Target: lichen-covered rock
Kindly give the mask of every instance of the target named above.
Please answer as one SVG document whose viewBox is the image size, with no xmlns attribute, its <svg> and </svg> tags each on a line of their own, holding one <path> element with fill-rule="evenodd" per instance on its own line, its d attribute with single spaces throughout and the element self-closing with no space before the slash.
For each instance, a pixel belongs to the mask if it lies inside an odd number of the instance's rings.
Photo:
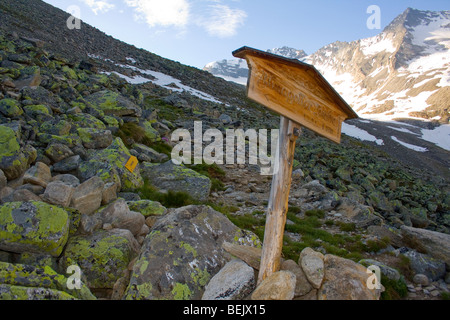
<svg viewBox="0 0 450 320">
<path fill-rule="evenodd" d="M 9 117 L 12 118 L 17 117 L 23 114 L 23 111 L 16 99 L 4 99 L 0 100 L 0 113 L 4 115 L 5 117 Z"/>
<path fill-rule="evenodd" d="M 113 139 L 112 134 L 110 130 L 106 130 L 90 128 L 78 128 L 77 132 L 78 132 L 84 147 L 90 149 L 102 149 L 107 147 L 111 144 Z"/>
<path fill-rule="evenodd" d="M 37 151 L 32 147 L 27 145 L 23 148 L 20 147 L 19 141 L 14 130 L 6 125 L 0 125 L 0 168 L 4 173 L 8 180 L 12 180 L 21 176 L 28 168 L 31 163 L 34 162 L 37 156 Z"/>
<path fill-rule="evenodd" d="M 75 300 L 75 297 L 65 292 L 53 289 L 44 288 L 28 287 L 12 285 L 2 284 L 0 282 L 0 300 L 57 300 Z"/>
<path fill-rule="evenodd" d="M 152 216 L 162 216 L 167 213 L 167 209 L 157 201 L 145 200 L 139 200 L 137 201 L 127 201 L 128 206 L 130 210 L 135 211 L 140 213 L 146 218 Z"/>
<path fill-rule="evenodd" d="M 256 235 L 238 228 L 222 214 L 207 206 L 188 206 L 177 209 L 161 218 L 153 227 L 151 232 L 145 239 L 139 258 L 134 265 L 130 281 L 125 298 L 132 300 L 172 299 L 184 300 L 201 298 L 205 287 L 210 280 L 230 259 L 229 255 L 223 250 L 222 245 L 225 241 L 250 245 L 256 245 L 260 244 L 259 240 Z"/>
<path fill-rule="evenodd" d="M 61 119 L 60 120 L 56 119 L 51 119 L 53 120 L 46 121 L 41 124 L 39 128 L 40 132 L 56 135 L 61 136 L 68 135 L 72 126 L 71 125 L 68 121 Z"/>
<path fill-rule="evenodd" d="M 104 90 L 92 94 L 84 98 L 87 102 L 100 109 L 106 114 L 120 116 L 132 116 L 139 117 L 142 115 L 142 111 L 140 107 L 118 93 L 108 90 Z"/>
<path fill-rule="evenodd" d="M 102 129 L 106 129 L 106 127 L 104 123 L 100 120 L 92 115 L 91 115 L 87 113 L 79 113 L 77 114 L 69 115 L 69 119 L 72 120 L 73 126 L 75 126 L 78 128 L 85 128 Z"/>
<path fill-rule="evenodd" d="M 144 129 L 145 135 L 150 141 L 154 142 L 161 141 L 161 138 L 159 132 L 152 126 L 151 122 L 147 121 L 141 121 L 140 124 L 140 126 Z"/>
<path fill-rule="evenodd" d="M 73 299 L 92 300 L 96 299 L 90 291 L 82 281 L 79 282 L 79 288 L 68 289 L 67 282 L 72 281 L 63 275 L 57 273 L 49 266 L 38 267 L 24 264 L 13 264 L 5 262 L 0 262 L 0 300 L 32 300 Z"/>
<path fill-rule="evenodd" d="M 26 67 L 22 69 L 21 70 L 19 79 L 14 82 L 16 88 L 19 89 L 26 87 L 34 88 L 39 86 L 42 80 L 42 78 L 40 72 L 40 68 L 37 66 L 29 66 L 31 67 Z"/>
<path fill-rule="evenodd" d="M 45 155 L 49 158 L 55 163 L 59 162 L 65 159 L 74 155 L 72 151 L 67 145 L 59 143 L 51 143 L 45 150 Z"/>
<path fill-rule="evenodd" d="M 29 251 L 39 253 L 44 252 L 56 257 L 60 255 L 67 241 L 69 233 L 69 216 L 65 210 L 56 206 L 41 202 L 33 201 L 31 202 L 10 202 L 0 206 L 0 249 L 7 251 L 20 253 Z"/>
<path fill-rule="evenodd" d="M 108 148 L 96 151 L 85 161 L 81 162 L 78 168 L 78 176 L 83 181 L 95 176 L 99 176 L 105 183 L 110 182 L 118 182 L 119 179 L 123 191 L 132 191 L 143 186 L 144 182 L 141 176 L 139 165 L 135 168 L 133 172 L 129 171 L 125 166 L 131 155 L 129 151 L 120 138 L 116 138 Z"/>
<path fill-rule="evenodd" d="M 182 165 L 176 165 L 170 160 L 162 164 L 158 164 L 144 163 L 142 167 L 142 176 L 148 179 L 150 183 L 160 189 L 189 193 L 194 199 L 202 200 L 206 200 L 209 195 L 211 187 L 211 180 L 207 177 Z"/>
<path fill-rule="evenodd" d="M 78 265 L 85 276 L 87 286 L 92 289 L 112 289 L 116 281 L 123 276 L 122 274 L 127 268 L 132 259 L 136 257 L 139 251 L 139 246 L 130 231 L 121 229 L 114 229 L 109 231 L 101 230 L 97 231 L 91 235 L 85 236 L 83 235 L 71 237 L 68 242 L 65 251 L 60 261 L 60 265 L 64 271 L 69 266 L 73 264 Z"/>
</svg>

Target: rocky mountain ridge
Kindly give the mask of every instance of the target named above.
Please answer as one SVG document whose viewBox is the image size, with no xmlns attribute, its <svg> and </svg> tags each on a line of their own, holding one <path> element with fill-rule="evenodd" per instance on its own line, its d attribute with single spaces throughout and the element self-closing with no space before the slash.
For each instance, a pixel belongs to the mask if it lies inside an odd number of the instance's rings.
<svg viewBox="0 0 450 320">
<path fill-rule="evenodd" d="M 447 125 L 449 120 L 448 102 L 448 93 L 450 69 L 449 64 L 450 15 L 449 11 L 434 12 L 417 10 L 409 8 L 391 22 L 381 33 L 374 37 L 348 42 L 336 41 L 307 56 L 301 49 L 299 57 L 292 53 L 297 51 L 291 48 L 279 48 L 271 51 L 287 57 L 301 60 L 315 66 L 357 112 L 361 117 L 378 120 L 389 120 L 405 118 L 431 119 Z M 233 59 L 208 64 L 204 69 L 220 77 L 243 84 L 247 81 L 244 77 L 246 66 Z"/>
</svg>

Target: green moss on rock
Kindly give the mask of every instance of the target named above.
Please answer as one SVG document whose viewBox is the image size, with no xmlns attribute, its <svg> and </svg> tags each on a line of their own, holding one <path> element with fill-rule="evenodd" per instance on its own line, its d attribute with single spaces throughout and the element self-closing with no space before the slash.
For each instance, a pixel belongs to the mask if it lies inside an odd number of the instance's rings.
<svg viewBox="0 0 450 320">
<path fill-rule="evenodd" d="M 26 252 L 47 253 L 56 257 L 60 255 L 68 238 L 69 230 L 69 220 L 67 212 L 63 209 L 43 202 L 34 201 L 30 202 L 14 202 L 6 203 L 0 207 L 0 249 L 13 252 Z"/>
<path fill-rule="evenodd" d="M 64 269 L 71 264 L 75 264 L 79 266 L 86 277 L 88 287 L 97 289 L 112 288 L 117 280 L 121 277 L 123 272 L 127 269 L 129 263 L 137 254 L 137 250 L 130 241 L 131 239 L 121 234 L 100 230 L 89 236 L 79 236 L 71 237 L 68 242 L 63 256 L 60 263 Z"/>
<path fill-rule="evenodd" d="M 8 99 L 10 98 L 6 99 L 0 100 L 0 113 L 7 117 L 17 117 L 23 114 L 23 111 L 18 102 L 14 99 Z"/>
</svg>

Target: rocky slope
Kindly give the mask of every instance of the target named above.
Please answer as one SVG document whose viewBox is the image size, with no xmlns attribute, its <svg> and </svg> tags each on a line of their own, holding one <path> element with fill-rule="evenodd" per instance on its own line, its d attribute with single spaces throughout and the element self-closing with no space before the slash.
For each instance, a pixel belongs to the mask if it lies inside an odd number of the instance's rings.
<svg viewBox="0 0 450 320">
<path fill-rule="evenodd" d="M 63 19 L 65 14 L 39 1 L 26 1 L 5 1 L 1 2 L 0 55 L 0 299 L 238 299 L 442 299 L 448 297 L 450 198 L 447 181 L 429 172 L 407 166 L 359 140 L 344 136 L 342 145 L 335 145 L 305 130 L 297 145 L 283 252 L 282 271 L 256 287 L 255 274 L 258 270 L 271 177 L 261 176 L 258 165 L 201 165 L 179 166 L 170 161 L 172 147 L 171 134 L 177 127 L 193 130 L 194 121 L 202 121 L 204 131 L 210 128 L 276 128 L 279 118 L 238 95 L 231 97 L 220 92 L 236 88 L 201 71 L 180 65 L 119 42 L 85 25 L 85 31 L 98 37 L 90 44 L 99 50 L 82 53 L 85 43 L 79 45 L 79 57 L 64 52 L 71 46 L 48 41 L 65 36 L 51 28 L 26 29 L 36 23 L 24 17 L 36 15 L 40 22 Z M 369 278 L 366 267 L 376 265 L 381 269 L 381 288 L 370 289 L 367 285 Z M 110 47 L 102 49 L 99 44 L 110 42 L 118 45 L 110 57 Z M 126 165 L 133 155 L 139 162 L 134 171 Z"/>
</svg>

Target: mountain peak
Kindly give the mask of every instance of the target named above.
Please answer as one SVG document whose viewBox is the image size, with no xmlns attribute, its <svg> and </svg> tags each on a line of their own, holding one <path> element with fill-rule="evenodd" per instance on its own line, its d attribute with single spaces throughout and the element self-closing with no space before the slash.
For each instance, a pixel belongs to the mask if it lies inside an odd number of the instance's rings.
<svg viewBox="0 0 450 320">
<path fill-rule="evenodd" d="M 280 48 L 276 48 L 267 50 L 267 52 L 274 54 L 280 55 L 288 58 L 295 59 L 301 59 L 307 56 L 307 54 L 304 50 L 300 50 L 293 48 L 285 46 L 284 46 Z"/>
</svg>

